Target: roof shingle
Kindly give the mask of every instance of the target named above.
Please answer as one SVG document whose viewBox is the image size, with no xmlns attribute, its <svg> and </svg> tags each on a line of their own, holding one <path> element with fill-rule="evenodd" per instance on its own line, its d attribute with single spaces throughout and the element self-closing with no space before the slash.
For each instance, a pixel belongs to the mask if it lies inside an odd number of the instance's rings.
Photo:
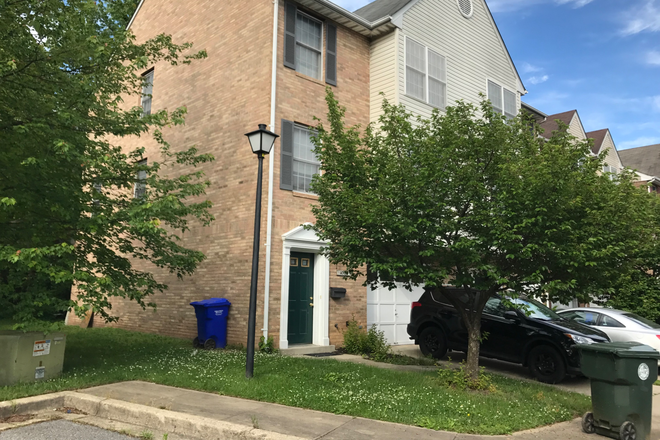
<svg viewBox="0 0 660 440">
<path fill-rule="evenodd" d="M 367 20 L 372 22 L 378 19 L 392 15 L 401 9 L 412 0 L 376 0 L 353 12 L 355 14 Z"/>
<path fill-rule="evenodd" d="M 565 112 L 547 116 L 547 119 L 538 125 L 544 130 L 543 136 L 547 138 L 551 138 L 553 131 L 556 131 L 560 128 L 556 120 L 559 120 L 568 126 L 577 112 L 577 110 L 572 110 Z"/>
<path fill-rule="evenodd" d="M 660 176 L 660 144 L 646 146 L 628 149 L 619 151 L 619 155 L 623 165 L 629 168 L 634 169 L 646 174 L 653 176 Z"/>
<path fill-rule="evenodd" d="M 599 130 L 586 133 L 586 137 L 589 139 L 593 139 L 594 143 L 592 147 L 592 151 L 594 154 L 598 154 L 606 136 L 609 130 L 610 129 L 603 129 Z"/>
</svg>

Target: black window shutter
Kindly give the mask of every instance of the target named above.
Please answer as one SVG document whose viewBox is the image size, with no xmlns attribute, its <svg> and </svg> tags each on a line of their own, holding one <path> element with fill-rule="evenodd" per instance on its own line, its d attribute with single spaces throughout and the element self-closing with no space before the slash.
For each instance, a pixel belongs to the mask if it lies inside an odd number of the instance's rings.
<svg viewBox="0 0 660 440">
<path fill-rule="evenodd" d="M 287 2 L 285 8 L 285 30 L 284 53 L 284 66 L 295 70 L 295 59 L 296 27 L 297 8 L 295 4 Z"/>
<path fill-rule="evenodd" d="M 337 26 L 328 22 L 327 27 L 326 59 L 326 83 L 336 86 L 337 84 Z"/>
<path fill-rule="evenodd" d="M 280 181 L 280 188 L 286 190 L 293 190 L 293 136 L 294 123 L 286 120 L 282 120 L 282 125 L 280 142 L 281 158 Z"/>
</svg>

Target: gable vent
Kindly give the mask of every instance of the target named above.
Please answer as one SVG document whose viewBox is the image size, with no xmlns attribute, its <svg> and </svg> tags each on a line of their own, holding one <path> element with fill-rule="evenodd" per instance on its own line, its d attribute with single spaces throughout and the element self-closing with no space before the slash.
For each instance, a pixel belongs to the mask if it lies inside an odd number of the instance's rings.
<svg viewBox="0 0 660 440">
<path fill-rule="evenodd" d="M 463 16 L 467 18 L 470 18 L 473 14 L 473 7 L 472 0 L 457 0 L 458 2 L 459 9 Z"/>
</svg>

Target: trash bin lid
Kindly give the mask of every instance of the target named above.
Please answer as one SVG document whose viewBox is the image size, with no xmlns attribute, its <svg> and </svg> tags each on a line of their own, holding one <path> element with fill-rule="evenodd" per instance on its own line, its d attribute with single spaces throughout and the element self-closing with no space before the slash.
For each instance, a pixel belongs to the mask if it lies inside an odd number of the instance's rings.
<svg viewBox="0 0 660 440">
<path fill-rule="evenodd" d="M 197 306 L 209 307 L 220 306 L 228 306 L 232 304 L 226 299 L 224 298 L 210 298 L 204 300 L 192 302 L 191 301 L 190 305 Z"/>
<path fill-rule="evenodd" d="M 610 343 L 582 344 L 575 345 L 575 347 L 582 351 L 596 352 L 601 353 L 610 353 L 621 358 L 641 358 L 660 359 L 660 353 L 651 347 L 647 345 L 636 342 L 608 342 Z"/>
</svg>

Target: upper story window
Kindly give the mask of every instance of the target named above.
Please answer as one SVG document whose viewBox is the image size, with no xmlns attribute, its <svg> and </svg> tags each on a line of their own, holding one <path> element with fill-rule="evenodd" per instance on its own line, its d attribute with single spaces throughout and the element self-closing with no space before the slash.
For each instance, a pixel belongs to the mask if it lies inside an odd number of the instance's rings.
<svg viewBox="0 0 660 440">
<path fill-rule="evenodd" d="M 296 62 L 297 60 L 296 70 L 303 74 L 317 79 L 321 79 L 322 42 L 323 26 L 321 22 L 298 11 L 296 18 Z"/>
<path fill-rule="evenodd" d="M 410 38 L 406 37 L 406 94 L 412 97 L 428 103 L 433 106 L 444 109 L 446 105 L 446 61 L 444 57 Z"/>
<path fill-rule="evenodd" d="M 146 188 L 147 170 L 138 170 L 136 174 L 136 180 L 134 186 L 134 198 L 139 199 L 144 198 L 146 193 Z M 138 166 L 147 166 L 147 159 L 143 159 L 138 162 Z"/>
<path fill-rule="evenodd" d="M 153 91 L 154 69 L 146 73 L 142 76 L 143 80 L 142 94 L 141 103 L 143 110 L 143 116 L 150 115 L 151 113 L 152 95 Z"/>
<path fill-rule="evenodd" d="M 315 147 L 311 139 L 315 133 L 309 127 L 289 121 L 282 120 L 281 141 L 280 149 L 281 153 L 280 184 L 280 188 L 283 189 L 311 193 L 310 187 L 313 176 L 320 172 L 320 163 L 314 151 Z"/>
<path fill-rule="evenodd" d="M 299 10 L 295 4 L 288 2 L 286 6 L 284 49 L 284 65 L 302 74 L 321 81 L 323 76 L 324 30 L 327 30 L 325 41 L 325 82 L 337 86 L 337 28 L 333 23 L 325 22 Z"/>
<path fill-rule="evenodd" d="M 509 119 L 514 118 L 517 114 L 517 103 L 516 94 L 497 84 L 491 81 L 488 81 L 488 99 L 491 101 L 494 111 L 498 113 L 503 114 Z"/>
<path fill-rule="evenodd" d="M 614 180 L 619 171 L 617 167 L 611 166 L 607 164 L 603 165 L 603 172 L 608 174 L 609 178 L 612 180 Z"/>
<path fill-rule="evenodd" d="M 320 165 L 316 155 L 313 151 L 315 147 L 311 140 L 314 133 L 306 127 L 298 125 L 294 125 L 293 153 L 293 191 L 311 192 L 310 187 L 311 182 L 314 175 L 319 173 Z"/>
</svg>

